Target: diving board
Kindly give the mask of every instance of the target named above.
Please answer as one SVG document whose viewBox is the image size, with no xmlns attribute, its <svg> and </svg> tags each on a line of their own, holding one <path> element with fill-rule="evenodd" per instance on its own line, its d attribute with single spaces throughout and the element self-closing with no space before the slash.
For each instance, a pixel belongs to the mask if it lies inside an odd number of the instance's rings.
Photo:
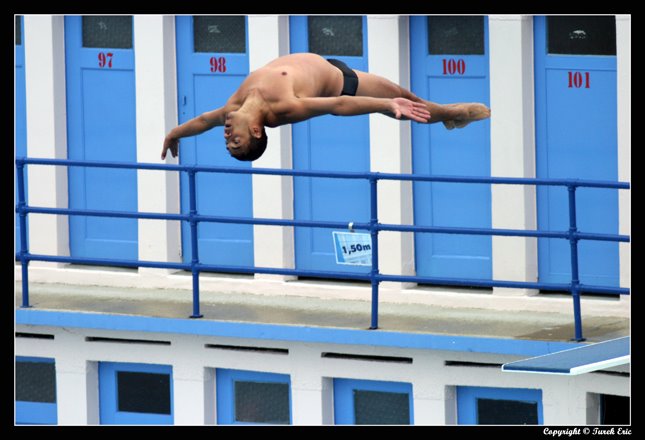
<svg viewBox="0 0 645 440">
<path fill-rule="evenodd" d="M 630 363 L 630 336 L 615 339 L 565 350 L 545 355 L 508 363 L 502 365 L 502 372 L 515 372 L 547 374 L 576 375 Z"/>
</svg>

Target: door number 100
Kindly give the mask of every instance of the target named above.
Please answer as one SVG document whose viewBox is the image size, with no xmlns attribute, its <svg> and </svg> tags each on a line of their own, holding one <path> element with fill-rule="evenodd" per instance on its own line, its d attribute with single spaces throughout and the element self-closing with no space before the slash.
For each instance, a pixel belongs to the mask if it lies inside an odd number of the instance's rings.
<svg viewBox="0 0 645 440">
<path fill-rule="evenodd" d="M 590 72 L 584 72 L 584 76 L 582 72 L 574 72 L 568 71 L 568 88 L 590 88 Z"/>
</svg>

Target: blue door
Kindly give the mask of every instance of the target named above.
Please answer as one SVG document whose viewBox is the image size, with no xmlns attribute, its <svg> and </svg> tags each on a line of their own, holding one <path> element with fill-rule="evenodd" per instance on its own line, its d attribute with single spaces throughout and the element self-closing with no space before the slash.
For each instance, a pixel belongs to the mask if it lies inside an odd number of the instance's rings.
<svg viewBox="0 0 645 440">
<path fill-rule="evenodd" d="M 326 115 L 293 125 L 293 168 L 301 170 L 368 172 L 370 168 L 369 117 L 365 115 L 349 117 Z M 326 58 L 335 58 L 344 62 L 351 68 L 363 71 L 368 71 L 367 52 L 367 30 L 365 17 L 313 16 L 311 17 L 290 17 L 291 53 L 309 52 L 316 53 Z M 369 185 L 367 181 L 342 179 L 305 178 L 296 177 L 294 181 L 294 216 L 298 220 L 369 222 Z M 370 269 L 336 264 L 332 233 L 330 229 L 314 228 L 295 228 L 296 268 L 311 270 L 328 270 L 342 272 L 366 272 Z"/>
<path fill-rule="evenodd" d="M 408 383 L 349 379 L 334 379 L 334 420 L 337 425 L 349 424 L 354 425 L 413 425 L 413 404 L 412 385 Z"/>
<path fill-rule="evenodd" d="M 241 84 L 249 72 L 246 16 L 182 16 L 176 18 L 179 123 L 183 123 L 205 112 L 221 107 Z M 205 215 L 236 217 L 253 217 L 252 175 L 198 173 L 196 181 L 197 187 L 197 208 L 199 213 Z M 200 223 L 198 227 L 198 241 L 200 262 L 208 264 L 253 266 L 253 225 Z M 241 162 L 231 157 L 225 147 L 222 127 L 217 127 L 198 136 L 181 139 L 180 148 L 180 163 L 185 164 L 250 168 L 250 162 Z M 182 242 L 184 262 L 190 262 L 192 252 L 189 225 L 182 221 Z M 181 200 L 182 212 L 189 212 L 188 178 L 185 172 L 181 175 Z"/>
<path fill-rule="evenodd" d="M 166 365 L 102 362 L 99 365 L 99 411 L 101 424 L 173 424 L 173 390 L 172 367 Z"/>
<path fill-rule="evenodd" d="M 15 372 L 15 424 L 57 424 L 57 417 L 56 378 L 55 363 L 54 359 L 31 357 L 16 357 Z"/>
<path fill-rule="evenodd" d="M 421 98 L 442 104 L 461 102 L 479 102 L 489 105 L 488 30 L 487 17 L 418 16 L 410 18 L 411 58 L 411 79 L 412 91 Z M 461 129 L 447 130 L 442 123 L 430 124 L 412 124 L 413 172 L 418 174 L 472 176 L 490 176 L 490 124 L 487 120 L 477 122 Z M 426 183 L 414 183 L 414 205 L 415 225 L 432 226 L 491 228 L 491 197 L 490 184 Z M 490 279 L 492 275 L 492 237 L 442 234 L 415 234 L 416 274 L 426 276 Z"/>
<path fill-rule="evenodd" d="M 95 161 L 113 161 L 133 163 L 137 161 L 136 143 L 135 86 L 132 16 L 70 16 L 65 18 L 68 158 L 73 159 Z M 69 167 L 69 207 L 73 209 L 106 210 L 137 212 L 137 170 Z M 70 252 L 73 257 L 90 257 L 128 259 L 135 260 L 138 255 L 138 227 L 136 219 L 123 219 L 77 216 L 69 216 L 70 238 Z"/>
<path fill-rule="evenodd" d="M 240 370 L 218 369 L 216 373 L 217 405 L 217 424 L 258 425 L 264 424 L 277 425 L 288 425 L 292 423 L 291 410 L 290 375 Z"/>
<path fill-rule="evenodd" d="M 543 424 L 542 391 L 537 389 L 523 389 L 476 387 L 457 387 L 457 412 L 458 424 L 501 425 L 538 425 Z"/>
<path fill-rule="evenodd" d="M 618 177 L 617 148 L 617 114 L 615 17 L 535 17 L 534 25 L 535 39 L 536 147 L 537 176 L 543 178 L 574 178 L 615 181 Z M 577 205 L 577 223 L 579 231 L 618 234 L 618 190 L 581 188 L 576 191 Z M 619 270 L 618 243 L 581 240 L 579 244 L 579 267 L 580 279 L 583 284 L 619 286 Z M 565 240 L 539 238 L 538 243 L 539 280 L 545 282 L 570 282 L 570 243 Z M 542 230 L 567 231 L 569 226 L 567 189 L 559 187 L 537 187 L 538 228 Z"/>
<path fill-rule="evenodd" d="M 26 94 L 24 52 L 24 33 L 23 26 L 24 20 L 22 16 L 16 16 L 15 23 L 15 157 L 27 157 L 27 151 L 26 112 Z M 16 229 L 15 240 L 15 246 L 16 252 L 21 252 L 20 237 L 20 230 L 19 217 L 16 213 L 15 220 Z M 25 168 L 25 197 L 27 200 L 27 168 Z M 15 192 L 16 204 L 18 199 L 17 186 Z"/>
</svg>

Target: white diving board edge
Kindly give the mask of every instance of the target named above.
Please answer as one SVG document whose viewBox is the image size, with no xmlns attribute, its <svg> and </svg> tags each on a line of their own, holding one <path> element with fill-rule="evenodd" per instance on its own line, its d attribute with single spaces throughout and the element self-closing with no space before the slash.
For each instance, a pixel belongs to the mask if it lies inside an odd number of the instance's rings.
<svg viewBox="0 0 645 440">
<path fill-rule="evenodd" d="M 502 371 L 509 372 L 543 374 L 576 375 L 609 368 L 626 364 L 630 362 L 630 336 L 624 337 L 565 350 L 545 355 L 508 363 L 502 365 Z"/>
</svg>

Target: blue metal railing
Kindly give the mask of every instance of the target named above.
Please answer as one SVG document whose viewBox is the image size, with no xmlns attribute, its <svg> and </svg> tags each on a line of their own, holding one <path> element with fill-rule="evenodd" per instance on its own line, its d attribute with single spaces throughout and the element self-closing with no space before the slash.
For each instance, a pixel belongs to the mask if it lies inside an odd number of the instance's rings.
<svg viewBox="0 0 645 440">
<path fill-rule="evenodd" d="M 575 340 L 583 341 L 580 292 L 629 295 L 629 288 L 586 285 L 580 283 L 578 265 L 578 240 L 629 242 L 630 236 L 579 232 L 577 227 L 576 212 L 576 189 L 581 187 L 598 188 L 629 189 L 630 183 L 571 179 L 558 179 L 436 176 L 369 172 L 330 172 L 256 168 L 249 169 L 206 166 L 138 163 L 101 162 L 54 159 L 16 158 L 18 199 L 16 211 L 19 215 L 21 251 L 15 256 L 20 260 L 22 268 L 22 307 L 29 307 L 28 261 L 46 261 L 50 262 L 161 268 L 191 271 L 193 286 L 193 312 L 190 318 L 200 318 L 199 287 L 199 274 L 204 271 L 275 274 L 279 275 L 362 280 L 371 281 L 371 329 L 378 329 L 378 304 L 379 284 L 384 281 L 458 285 L 484 287 L 522 288 L 572 292 L 575 327 Z M 228 217 L 199 215 L 196 205 L 196 177 L 197 172 L 353 179 L 367 179 L 370 186 L 370 218 L 368 223 L 353 223 L 352 228 L 371 231 L 372 267 L 369 273 L 355 273 L 247 266 L 205 265 L 199 261 L 197 227 L 200 222 L 208 222 L 319 228 L 346 229 L 351 222 Z M 378 220 L 377 185 L 379 180 L 525 185 L 566 186 L 568 190 L 569 214 L 569 231 L 550 231 L 451 227 L 381 224 Z M 571 249 L 571 280 L 570 284 L 412 276 L 380 274 L 379 270 L 378 231 L 414 232 L 452 234 L 557 238 L 569 240 Z M 185 214 L 107 211 L 79 209 L 32 207 L 25 203 L 24 176 L 24 165 L 45 165 L 175 171 L 188 173 L 189 195 L 189 212 Z M 192 248 L 191 263 L 184 263 L 115 259 L 83 258 L 32 254 L 28 252 L 26 220 L 28 213 L 189 221 Z"/>
</svg>

